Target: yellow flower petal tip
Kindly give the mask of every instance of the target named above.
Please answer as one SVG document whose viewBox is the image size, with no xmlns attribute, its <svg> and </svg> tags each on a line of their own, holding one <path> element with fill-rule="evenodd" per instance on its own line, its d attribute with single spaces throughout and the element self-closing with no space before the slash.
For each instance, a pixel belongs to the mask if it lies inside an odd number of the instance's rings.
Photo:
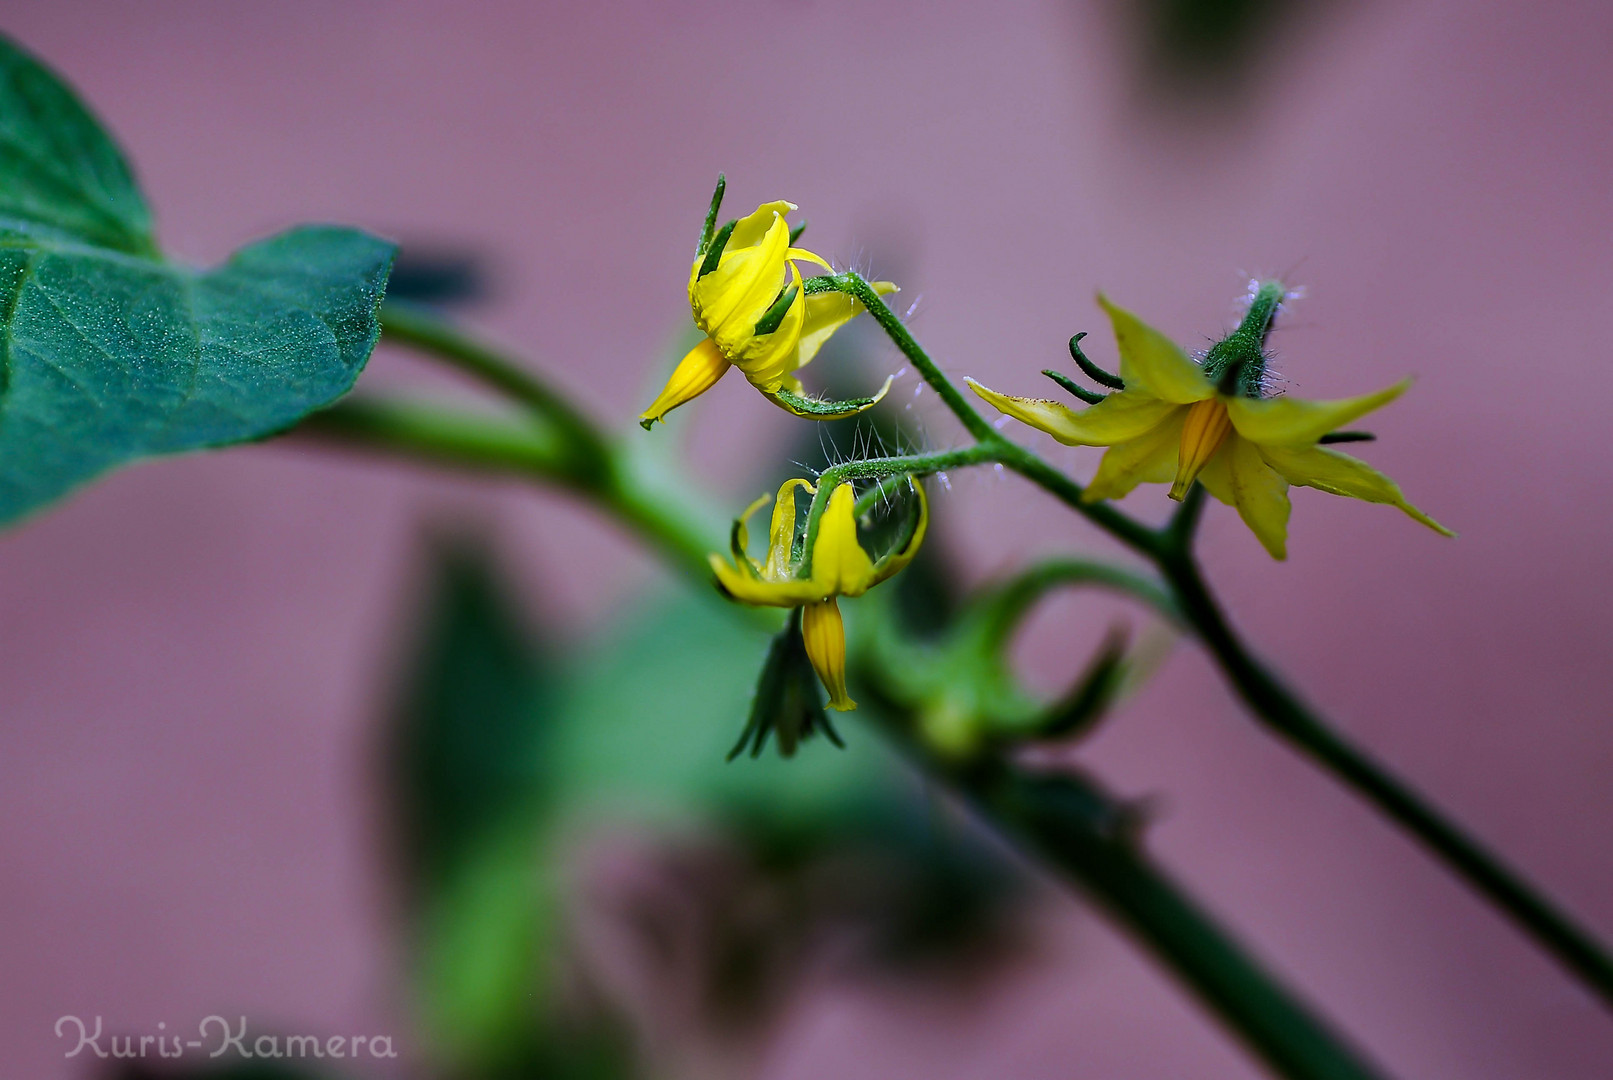
<svg viewBox="0 0 1613 1080">
<path fill-rule="evenodd" d="M 844 625 L 836 600 L 831 598 L 824 602 L 805 605 L 802 611 L 801 629 L 803 644 L 814 669 L 829 695 L 828 707 L 840 711 L 855 710 L 856 704 L 849 696 L 846 686 L 846 655 Z"/>
<path fill-rule="evenodd" d="M 657 398 L 639 417 L 640 424 L 648 431 L 656 421 L 664 422 L 666 414 L 709 390 L 731 366 L 709 336 L 693 348 L 680 362 Z"/>
</svg>

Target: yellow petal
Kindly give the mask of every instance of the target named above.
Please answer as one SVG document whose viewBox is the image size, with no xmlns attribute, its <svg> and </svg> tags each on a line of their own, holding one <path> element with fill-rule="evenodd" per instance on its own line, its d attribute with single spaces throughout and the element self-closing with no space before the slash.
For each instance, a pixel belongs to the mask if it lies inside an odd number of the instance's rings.
<svg viewBox="0 0 1613 1080">
<path fill-rule="evenodd" d="M 805 366 L 839 327 L 863 311 L 862 305 L 850 295 L 838 292 L 825 292 L 812 295 L 806 299 L 806 313 L 800 345 L 800 355 L 796 367 Z M 893 282 L 872 282 L 873 289 L 881 296 L 899 291 Z"/>
<path fill-rule="evenodd" d="M 927 498 L 922 484 L 912 481 L 912 487 L 918 502 L 918 518 L 911 537 L 901 549 L 883 556 L 875 565 L 870 587 L 889 578 L 906 566 L 917 553 L 925 537 L 929 516 Z"/>
<path fill-rule="evenodd" d="M 1212 396 L 1215 387 L 1203 376 L 1201 369 L 1176 344 L 1126 310 L 1112 304 L 1100 294 L 1097 301 L 1111 319 L 1120 354 L 1120 375 L 1128 390 L 1139 389 L 1173 404 L 1188 404 Z"/>
<path fill-rule="evenodd" d="M 754 325 L 775 299 L 784 280 L 785 268 L 784 253 L 788 247 L 788 226 L 783 217 L 775 215 L 772 225 L 756 245 L 735 251 L 725 250 L 716 269 L 694 282 L 691 291 L 691 306 L 697 325 L 715 339 L 727 355 L 732 356 L 745 341 L 754 335 Z"/>
<path fill-rule="evenodd" d="M 713 553 L 708 556 L 708 562 L 722 591 L 732 599 L 746 604 L 789 608 L 826 599 L 826 592 L 814 581 L 790 578 L 782 580 L 774 580 L 747 573 L 720 555 Z"/>
<path fill-rule="evenodd" d="M 752 384 L 765 393 L 771 394 L 779 388 L 781 381 L 798 367 L 799 342 L 806 313 L 806 300 L 801 289 L 802 280 L 798 270 L 790 263 L 791 282 L 797 292 L 778 327 L 768 334 L 749 337 L 729 357 Z"/>
<path fill-rule="evenodd" d="M 1240 516 L 1274 559 L 1286 559 L 1286 529 L 1290 511 L 1286 479 L 1268 465 L 1255 445 L 1235 434 L 1228 436 L 1197 478 L 1215 498 L 1236 508 Z"/>
<path fill-rule="evenodd" d="M 710 389 L 731 366 L 710 337 L 704 339 L 684 357 L 655 401 L 639 417 L 640 423 L 647 429 L 657 420 L 663 421 L 667 413 Z"/>
<path fill-rule="evenodd" d="M 811 558 L 811 580 L 819 589 L 819 598 L 838 594 L 853 596 L 861 595 L 873 583 L 874 573 L 872 562 L 858 542 L 854 512 L 856 497 L 852 485 L 843 483 L 834 489 L 820 521 Z"/>
<path fill-rule="evenodd" d="M 827 260 L 813 252 L 805 249 L 790 247 L 785 255 L 788 260 L 796 260 L 812 262 L 833 274 L 833 267 Z"/>
<path fill-rule="evenodd" d="M 1398 486 L 1388 477 L 1355 458 L 1323 447 L 1285 448 L 1268 446 L 1260 448 L 1263 458 L 1291 483 L 1365 501 L 1396 506 L 1413 519 L 1446 536 L 1456 535 L 1408 502 Z"/>
<path fill-rule="evenodd" d="M 1105 452 L 1095 476 L 1083 494 L 1083 502 L 1122 498 L 1142 482 L 1170 482 L 1176 472 L 1183 420 L 1187 410 L 1178 406 L 1163 421 L 1136 438 L 1118 443 Z"/>
<path fill-rule="evenodd" d="M 761 204 L 754 212 L 738 221 L 725 248 L 725 252 L 741 250 L 759 243 L 771 228 L 776 218 L 783 218 L 799 207 L 788 201 L 778 200 Z"/>
<path fill-rule="evenodd" d="M 830 696 L 828 707 L 841 711 L 856 709 L 856 704 L 847 694 L 845 672 L 845 637 L 842 617 L 835 598 L 823 602 L 804 605 L 802 612 L 801 632 L 805 649 L 814 669 Z"/>
<path fill-rule="evenodd" d="M 1313 444 L 1324 435 L 1397 398 L 1409 387 L 1412 380 L 1408 379 L 1374 393 L 1347 399 L 1327 401 L 1310 401 L 1286 396 L 1259 400 L 1238 397 L 1228 399 L 1228 410 L 1234 426 L 1243 437 L 1263 446 L 1299 447 Z"/>
<path fill-rule="evenodd" d="M 724 247 L 721 261 L 729 256 L 755 246 L 766 234 L 777 216 L 781 217 L 796 209 L 795 204 L 782 201 L 761 204 L 756 211 L 737 222 Z M 703 253 L 697 255 L 692 262 L 688 289 L 691 303 L 695 307 L 697 283 L 701 282 L 700 271 L 706 257 Z M 735 268 L 731 267 L 729 273 L 735 272 Z"/>
<path fill-rule="evenodd" d="M 803 488 L 811 495 L 816 490 L 810 482 L 799 478 L 786 481 L 780 488 L 775 499 L 770 528 L 768 556 L 763 571 L 764 576 L 782 580 L 793 573 L 793 550 L 796 516 L 795 492 L 797 488 Z"/>
<path fill-rule="evenodd" d="M 966 377 L 965 381 L 974 392 L 1000 411 L 1051 435 L 1060 442 L 1069 445 L 1107 446 L 1137 438 L 1166 419 L 1178 406 L 1152 396 L 1143 391 L 1124 390 L 1110 395 L 1103 401 L 1078 411 L 1052 400 L 1017 397 L 998 393 Z"/>
</svg>

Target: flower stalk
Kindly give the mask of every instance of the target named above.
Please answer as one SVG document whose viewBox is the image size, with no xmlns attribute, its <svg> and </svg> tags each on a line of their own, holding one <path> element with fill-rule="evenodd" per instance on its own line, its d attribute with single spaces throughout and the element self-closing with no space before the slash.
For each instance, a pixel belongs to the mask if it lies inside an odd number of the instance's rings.
<svg viewBox="0 0 1613 1080">
<path fill-rule="evenodd" d="M 1160 529 L 1136 521 L 1109 504 L 1086 500 L 1083 488 L 1032 451 L 999 435 L 963 397 L 870 286 L 854 273 L 808 279 L 805 292 L 841 289 L 857 299 L 974 438 L 970 445 L 931 453 L 843 462 L 822 473 L 808 516 L 805 550 L 811 552 L 827 505 L 824 493 L 853 480 L 875 480 L 854 507 L 859 516 L 886 493 L 886 485 L 948 469 L 996 462 L 1025 477 L 1155 565 L 1166 592 L 1138 594 L 1179 618 L 1211 655 L 1236 693 L 1259 721 L 1404 828 L 1612 1004 L 1613 964 L 1602 945 L 1441 813 L 1331 728 L 1250 651 L 1227 620 L 1197 567 L 1191 548 L 1206 496 L 1203 484 L 1191 484 L 1174 516 Z M 1113 809 L 1079 781 L 1022 775 L 996 758 L 941 760 L 909 742 L 920 767 L 962 794 L 1002 830 L 1020 839 L 1078 882 L 1166 963 L 1269 1064 L 1287 1077 L 1344 1079 L 1374 1076 L 1369 1066 L 1243 953 L 1128 842 L 1074 824 L 1066 812 L 1048 812 L 1044 784 L 1063 785 L 1056 799 Z M 711 523 L 692 519 L 683 507 L 635 483 L 618 444 L 518 364 L 418 312 L 399 317 L 388 313 L 388 336 L 466 372 L 528 407 L 538 422 L 528 425 L 452 416 L 434 408 L 355 401 L 315 415 L 301 427 L 311 434 L 445 465 L 513 475 L 562 487 L 591 502 L 641 536 L 675 569 L 693 581 L 708 583 Z"/>
</svg>

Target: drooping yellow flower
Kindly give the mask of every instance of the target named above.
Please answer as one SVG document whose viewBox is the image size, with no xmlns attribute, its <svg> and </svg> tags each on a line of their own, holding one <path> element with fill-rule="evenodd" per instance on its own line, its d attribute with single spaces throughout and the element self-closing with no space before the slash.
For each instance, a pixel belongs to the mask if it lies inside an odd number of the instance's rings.
<svg viewBox="0 0 1613 1080">
<path fill-rule="evenodd" d="M 881 558 L 872 558 L 858 541 L 855 511 L 856 496 L 850 484 L 839 484 L 829 495 L 811 551 L 797 550 L 796 523 L 796 489 L 815 495 L 817 490 L 805 479 L 786 480 L 775 497 L 765 495 L 749 506 L 733 526 L 731 560 L 713 552 L 708 559 L 722 591 L 733 599 L 748 604 L 802 609 L 802 638 L 811 663 L 830 696 L 829 707 L 842 711 L 856 708 L 846 691 L 844 626 L 836 598 L 858 596 L 902 569 L 917 553 L 927 529 L 928 509 L 921 485 L 914 484 L 918 510 L 909 523 L 911 531 Z M 771 501 L 773 506 L 767 553 L 762 561 L 747 555 L 748 519 Z"/>
<path fill-rule="evenodd" d="M 1260 397 L 1260 370 L 1207 372 L 1165 336 L 1100 296 L 1117 338 L 1123 389 L 1078 412 L 1054 401 L 1003 395 L 969 380 L 970 388 L 1000 411 L 1048 433 L 1064 444 L 1109 447 L 1083 496 L 1084 502 L 1121 498 L 1143 482 L 1171 483 L 1170 496 L 1180 501 L 1196 479 L 1218 500 L 1234 507 L 1273 558 L 1285 559 L 1290 484 L 1397 507 L 1418 522 L 1447 536 L 1455 535 L 1408 502 L 1395 482 L 1358 459 L 1317 444 L 1319 440 L 1353 420 L 1394 400 L 1409 386 L 1409 380 L 1360 397 L 1331 401 Z"/>
<path fill-rule="evenodd" d="M 655 402 L 639 416 L 646 430 L 672 410 L 710 389 L 733 366 L 770 400 L 793 414 L 819 420 L 837 419 L 861 412 L 881 400 L 891 380 L 873 397 L 844 402 L 826 402 L 807 397 L 794 373 L 810 361 L 836 329 L 863 311 L 861 304 L 845 294 L 831 291 L 806 295 L 798 262 L 810 262 L 832 272 L 830 265 L 815 253 L 792 245 L 786 215 L 797 208 L 793 203 L 778 201 L 762 204 L 754 213 L 724 227 L 698 251 L 691 268 L 688 290 L 693 319 L 705 338 L 683 358 Z M 872 285 L 882 295 L 897 290 L 889 281 Z"/>
</svg>

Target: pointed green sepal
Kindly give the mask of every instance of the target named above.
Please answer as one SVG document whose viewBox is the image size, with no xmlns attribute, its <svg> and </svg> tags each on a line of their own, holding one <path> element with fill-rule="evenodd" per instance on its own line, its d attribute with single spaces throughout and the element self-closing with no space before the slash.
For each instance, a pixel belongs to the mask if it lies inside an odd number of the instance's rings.
<svg viewBox="0 0 1613 1080">
<path fill-rule="evenodd" d="M 1090 405 L 1098 403 L 1106 399 L 1107 395 L 1089 390 L 1081 386 L 1068 376 L 1051 369 L 1043 369 L 1042 374 L 1056 382 L 1059 386 L 1080 400 Z"/>
<path fill-rule="evenodd" d="M 728 222 L 718 231 L 705 251 L 704 257 L 699 270 L 698 276 L 702 278 L 716 269 L 726 245 L 738 223 L 737 219 Z"/>
<path fill-rule="evenodd" d="M 716 221 L 725 192 L 726 184 L 725 176 L 719 173 L 714 191 L 704 221 L 701 235 L 696 255 L 703 255 L 708 251 L 713 239 Z"/>
<path fill-rule="evenodd" d="M 879 391 L 870 397 L 839 401 L 830 401 L 806 397 L 781 388 L 768 396 L 780 407 L 797 416 L 820 421 L 835 420 L 856 415 L 874 406 L 887 394 L 893 380 L 894 376 L 888 378 Z"/>
<path fill-rule="evenodd" d="M 776 331 L 783 321 L 800 290 L 798 286 L 792 284 L 783 290 L 775 301 L 763 314 L 754 325 L 754 333 L 758 336 L 770 334 Z"/>
<path fill-rule="evenodd" d="M 1068 346 L 1071 356 L 1078 368 L 1100 385 L 1115 390 L 1122 390 L 1126 387 L 1123 379 L 1101 367 L 1087 357 L 1080 346 L 1080 342 L 1088 335 L 1085 331 L 1073 335 Z"/>
<path fill-rule="evenodd" d="M 738 741 L 726 757 L 731 762 L 749 747 L 752 759 L 760 756 L 770 736 L 776 737 L 779 753 L 784 758 L 792 757 L 800 743 L 820 732 L 835 746 L 844 749 L 844 744 L 830 721 L 823 704 L 819 683 L 803 644 L 801 633 L 801 611 L 797 608 L 782 631 L 774 637 L 762 667 L 747 723 Z"/>
</svg>

